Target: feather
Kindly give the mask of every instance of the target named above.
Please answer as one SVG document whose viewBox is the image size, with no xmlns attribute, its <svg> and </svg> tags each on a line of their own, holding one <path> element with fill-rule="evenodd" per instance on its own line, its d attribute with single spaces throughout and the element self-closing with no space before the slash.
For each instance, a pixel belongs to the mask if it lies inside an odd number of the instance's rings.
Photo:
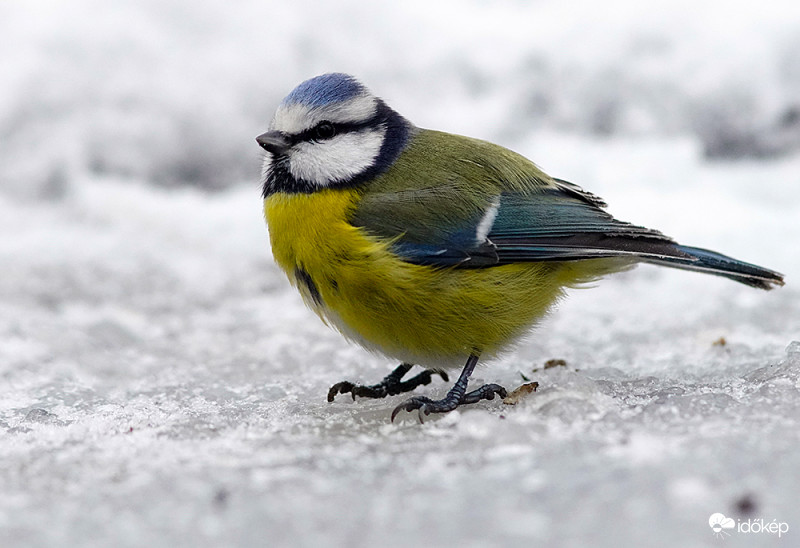
<svg viewBox="0 0 800 548">
<path fill-rule="evenodd" d="M 398 160 L 400 173 L 417 175 L 400 181 L 393 180 L 393 168 L 373 182 L 350 221 L 373 235 L 391 240 L 393 251 L 409 263 L 446 268 L 488 268 L 516 263 L 565 262 L 605 258 L 621 258 L 620 269 L 634 260 L 723 276 L 745 284 L 766 289 L 783 283 L 781 274 L 706 250 L 683 246 L 658 231 L 618 220 L 605 211 L 606 204 L 602 199 L 572 183 L 547 177 L 531 162 L 495 145 L 462 137 L 421 130 Z M 435 149 L 436 154 L 423 154 L 429 161 L 424 165 L 414 165 L 414 156 L 420 152 L 417 148 Z"/>
</svg>

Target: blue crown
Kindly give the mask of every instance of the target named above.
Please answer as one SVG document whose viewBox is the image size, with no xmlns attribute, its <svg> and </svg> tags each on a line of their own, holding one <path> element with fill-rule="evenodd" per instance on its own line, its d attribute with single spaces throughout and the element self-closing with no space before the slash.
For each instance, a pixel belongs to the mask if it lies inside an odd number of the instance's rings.
<svg viewBox="0 0 800 548">
<path fill-rule="evenodd" d="M 283 101 L 283 105 L 296 104 L 302 104 L 311 107 L 321 107 L 329 104 L 348 100 L 364 93 L 367 89 L 352 76 L 342 73 L 327 73 L 307 80 L 298 85 Z"/>
</svg>

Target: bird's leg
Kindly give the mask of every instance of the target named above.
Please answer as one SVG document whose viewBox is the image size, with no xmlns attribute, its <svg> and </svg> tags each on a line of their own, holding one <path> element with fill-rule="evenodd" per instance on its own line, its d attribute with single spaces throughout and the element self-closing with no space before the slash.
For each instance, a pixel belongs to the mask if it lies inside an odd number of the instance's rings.
<svg viewBox="0 0 800 548">
<path fill-rule="evenodd" d="M 457 381 L 444 398 L 440 400 L 435 400 L 422 396 L 412 397 L 401 404 L 394 409 L 391 416 L 392 422 L 400 411 L 404 410 L 409 412 L 415 409 L 419 410 L 419 420 L 423 423 L 423 414 L 428 415 L 432 413 L 443 413 L 451 411 L 461 405 L 475 403 L 483 399 L 492 400 L 496 394 L 504 399 L 507 395 L 506 389 L 496 384 L 488 384 L 470 392 L 466 392 L 468 381 L 477 363 L 479 357 L 473 353 L 468 359 Z"/>
<path fill-rule="evenodd" d="M 439 374 L 445 382 L 449 380 L 447 373 L 440 369 L 428 369 L 405 381 L 400 380 L 414 365 L 403 363 L 378 383 L 373 385 L 357 385 L 347 381 L 337 383 L 330 388 L 327 398 L 329 402 L 333 402 L 337 394 L 351 393 L 353 400 L 358 396 L 368 398 L 383 398 L 390 395 L 395 395 L 413 390 L 420 385 L 426 385 L 430 383 L 433 374 Z"/>
</svg>

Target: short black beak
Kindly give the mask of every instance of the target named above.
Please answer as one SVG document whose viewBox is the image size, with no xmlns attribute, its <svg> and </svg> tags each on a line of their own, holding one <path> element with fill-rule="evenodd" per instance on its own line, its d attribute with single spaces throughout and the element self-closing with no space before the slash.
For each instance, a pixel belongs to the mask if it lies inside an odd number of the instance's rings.
<svg viewBox="0 0 800 548">
<path fill-rule="evenodd" d="M 257 143 L 265 150 L 275 155 L 286 152 L 290 148 L 291 144 L 290 140 L 283 133 L 276 131 L 270 131 L 256 137 Z"/>
</svg>

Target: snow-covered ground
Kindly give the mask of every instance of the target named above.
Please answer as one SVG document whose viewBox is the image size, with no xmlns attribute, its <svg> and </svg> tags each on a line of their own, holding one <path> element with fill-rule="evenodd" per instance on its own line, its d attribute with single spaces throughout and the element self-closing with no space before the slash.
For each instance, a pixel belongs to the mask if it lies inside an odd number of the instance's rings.
<svg viewBox="0 0 800 548">
<path fill-rule="evenodd" d="M 289 2 L 39 1 L 0 2 L 0 453 L 0 546 L 6 547 L 540 545 L 557 546 L 797 546 L 800 530 L 800 269 L 800 8 L 795 2 L 472 2 L 336 3 Z M 478 370 L 475 379 L 516 387 L 529 377 L 540 388 L 513 407 L 490 401 L 418 424 L 412 414 L 391 425 L 388 414 L 400 399 L 325 402 L 328 386 L 343 379 L 373 383 L 396 365 L 348 344 L 309 313 L 271 260 L 258 189 L 260 152 L 254 142 L 280 98 L 302 79 L 330 69 L 353 72 L 417 124 L 499 141 L 535 159 L 546 170 L 601 194 L 617 217 L 660 229 L 684 243 L 709 248 L 785 272 L 788 285 L 768 293 L 712 277 L 645 266 L 574 292 L 518 349 Z M 716 539 L 708 518 L 718 512 L 735 520 L 725 539 Z M 789 526 L 786 534 L 744 532 L 759 520 Z M 441 395 L 447 386 L 436 380 L 418 392 Z M 548 359 L 563 359 L 567 365 L 543 369 Z"/>
</svg>

